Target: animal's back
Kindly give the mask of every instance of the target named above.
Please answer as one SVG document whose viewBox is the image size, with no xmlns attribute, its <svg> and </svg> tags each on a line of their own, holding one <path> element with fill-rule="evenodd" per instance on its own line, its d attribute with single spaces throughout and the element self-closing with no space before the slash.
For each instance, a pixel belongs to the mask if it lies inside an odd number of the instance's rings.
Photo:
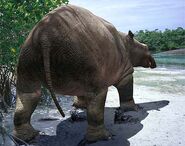
<svg viewBox="0 0 185 146">
<path fill-rule="evenodd" d="M 123 71 L 124 66 L 127 59 L 126 54 L 123 58 L 124 50 L 124 46 L 121 42 L 117 31 L 114 27 L 93 14 L 87 10 L 80 7 L 70 5 L 68 6 L 63 6 L 51 12 L 44 17 L 36 26 L 31 32 L 22 49 L 21 54 L 26 54 L 25 51 L 31 52 L 30 58 L 38 68 L 37 74 L 45 85 L 45 76 L 43 64 L 43 54 L 44 48 L 48 47 L 50 49 L 51 71 L 51 76 L 54 89 L 58 91 L 61 90 L 63 94 L 68 94 L 72 95 L 83 94 L 84 92 L 93 88 L 101 88 L 106 87 L 112 84 L 118 80 Z"/>
</svg>

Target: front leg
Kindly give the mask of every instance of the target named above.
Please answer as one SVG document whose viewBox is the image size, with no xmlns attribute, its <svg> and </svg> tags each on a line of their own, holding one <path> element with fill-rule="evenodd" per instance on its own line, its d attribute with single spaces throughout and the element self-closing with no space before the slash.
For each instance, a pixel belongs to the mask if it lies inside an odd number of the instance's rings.
<svg viewBox="0 0 185 146">
<path fill-rule="evenodd" d="M 117 88 L 119 95 L 120 103 L 120 107 L 122 111 L 136 111 L 138 110 L 138 106 L 135 103 L 133 97 L 133 74 L 131 74 L 121 80 L 119 83 L 115 84 L 116 89 Z"/>
<path fill-rule="evenodd" d="M 104 123 L 104 109 L 106 97 L 108 89 L 102 91 L 95 97 L 91 97 L 89 100 L 89 104 L 87 106 L 87 117 L 88 125 L 86 137 L 86 140 L 91 142 L 94 141 L 101 140 L 105 140 L 109 139 L 111 135 L 110 134 L 105 128 Z"/>
</svg>

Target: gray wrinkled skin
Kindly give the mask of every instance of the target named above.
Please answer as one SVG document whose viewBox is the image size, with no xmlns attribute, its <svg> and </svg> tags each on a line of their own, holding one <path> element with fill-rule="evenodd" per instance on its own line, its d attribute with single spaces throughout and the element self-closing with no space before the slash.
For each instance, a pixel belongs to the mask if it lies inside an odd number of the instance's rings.
<svg viewBox="0 0 185 146">
<path fill-rule="evenodd" d="M 86 104 L 87 112 L 87 118 L 88 124 L 86 138 L 89 141 L 94 141 L 104 139 L 108 139 L 110 136 L 109 132 L 105 129 L 104 122 L 104 108 L 107 91 L 110 85 L 115 85 L 122 95 L 121 89 L 129 82 L 133 72 L 133 66 L 153 67 L 155 63 L 152 63 L 150 54 L 148 54 L 147 46 L 134 40 L 131 32 L 127 35 L 117 31 L 115 27 L 110 23 L 99 17 L 94 15 L 89 11 L 83 8 L 71 5 L 67 5 L 54 10 L 46 15 L 32 30 L 22 47 L 18 62 L 17 73 L 17 100 L 14 121 L 14 135 L 24 140 L 30 140 L 35 137 L 38 133 L 30 124 L 30 119 L 40 99 L 41 93 L 41 85 L 47 86 L 53 96 L 53 92 L 64 95 L 69 95 L 82 97 L 89 102 Z M 132 54 L 135 58 L 132 60 Z"/>
</svg>

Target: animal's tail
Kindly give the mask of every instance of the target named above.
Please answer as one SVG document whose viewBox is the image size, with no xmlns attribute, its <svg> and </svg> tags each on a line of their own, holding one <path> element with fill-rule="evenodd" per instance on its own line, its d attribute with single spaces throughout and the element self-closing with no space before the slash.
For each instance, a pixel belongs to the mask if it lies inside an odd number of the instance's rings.
<svg viewBox="0 0 185 146">
<path fill-rule="evenodd" d="M 55 104 L 58 110 L 63 117 L 65 117 L 65 115 L 61 107 L 58 102 L 53 89 L 51 77 L 50 64 L 50 53 L 48 48 L 46 48 L 43 50 L 43 54 L 44 68 L 46 77 L 46 81 L 48 86 L 48 89 Z"/>
</svg>

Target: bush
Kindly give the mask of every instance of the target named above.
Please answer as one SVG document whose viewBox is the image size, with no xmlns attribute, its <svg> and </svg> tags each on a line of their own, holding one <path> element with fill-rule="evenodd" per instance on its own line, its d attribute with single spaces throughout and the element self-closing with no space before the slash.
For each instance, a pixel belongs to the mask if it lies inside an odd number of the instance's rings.
<svg viewBox="0 0 185 146">
<path fill-rule="evenodd" d="M 20 49 L 20 47 L 23 43 L 26 37 L 35 24 L 47 13 L 51 10 L 57 7 L 63 3 L 68 3 L 68 0 L 31 0 L 33 1 L 27 0 L 1 0 L 0 7 L 0 42 L 0 106 L 2 106 L 5 110 L 8 105 L 11 106 L 11 103 L 13 99 L 14 101 L 13 91 L 11 91 L 13 85 L 14 87 L 15 85 L 15 68 L 17 61 L 18 56 Z"/>
</svg>

